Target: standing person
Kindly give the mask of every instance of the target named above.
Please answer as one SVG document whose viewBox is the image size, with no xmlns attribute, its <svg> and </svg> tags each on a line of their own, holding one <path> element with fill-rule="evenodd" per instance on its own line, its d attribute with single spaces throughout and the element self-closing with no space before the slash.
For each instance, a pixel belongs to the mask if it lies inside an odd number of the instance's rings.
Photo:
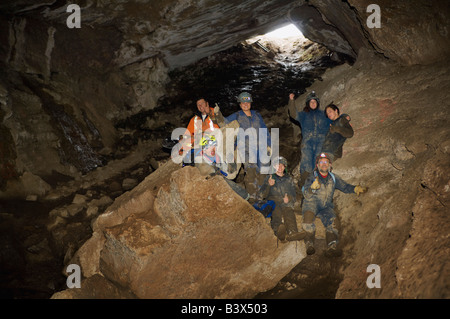
<svg viewBox="0 0 450 319">
<path fill-rule="evenodd" d="M 289 241 L 301 240 L 305 238 L 306 231 L 298 232 L 297 224 L 294 209 L 294 205 L 296 198 L 296 190 L 291 176 L 288 175 L 287 170 L 287 160 L 283 157 L 280 156 L 274 165 L 275 173 L 267 176 L 260 190 L 263 199 L 271 200 L 275 202 L 275 208 L 272 214 L 271 226 L 275 234 L 279 240 L 284 241 L 285 239 Z"/>
<path fill-rule="evenodd" d="M 306 233 L 305 242 L 308 255 L 314 254 L 315 226 L 314 221 L 316 216 L 320 218 L 325 228 L 326 232 L 327 254 L 332 255 L 340 254 L 337 250 L 338 238 L 338 231 L 335 225 L 336 214 L 334 210 L 333 197 L 336 188 L 344 193 L 355 193 L 358 195 L 367 191 L 367 188 L 348 184 L 339 177 L 331 172 L 331 165 L 330 156 L 325 153 L 321 153 L 318 157 L 316 163 L 317 170 L 308 178 L 302 190 L 304 197 L 302 208 L 302 226 Z"/>
<path fill-rule="evenodd" d="M 353 137 L 354 131 L 350 123 L 350 117 L 348 114 L 344 114 L 340 115 L 339 109 L 335 104 L 330 104 L 325 108 L 324 112 L 329 119 L 332 120 L 329 131 L 325 138 L 322 148 L 322 152 L 330 154 L 332 157 L 332 161 L 342 157 L 342 148 L 347 138 Z"/>
<path fill-rule="evenodd" d="M 183 160 L 184 163 L 193 165 L 193 153 L 192 149 L 196 146 L 199 147 L 199 141 L 195 141 L 195 138 L 201 139 L 204 133 L 210 133 L 220 128 L 217 122 L 216 115 L 213 108 L 209 106 L 209 102 L 204 98 L 199 98 L 196 102 L 196 104 L 198 111 L 191 119 L 183 136 L 181 141 L 182 147 L 179 153 L 184 153 L 185 158 Z"/>
<path fill-rule="evenodd" d="M 301 149 L 300 176 L 299 187 L 302 187 L 305 181 L 314 170 L 316 157 L 320 154 L 325 137 L 329 130 L 331 122 L 320 109 L 320 101 L 314 90 L 307 96 L 305 106 L 302 111 L 298 112 L 296 107 L 293 92 L 289 96 L 289 102 L 288 107 L 292 118 L 295 113 L 295 120 L 300 123 L 302 136 Z"/>
<path fill-rule="evenodd" d="M 240 158 L 244 165 L 244 169 L 245 173 L 244 178 L 244 184 L 246 189 L 250 195 L 252 200 L 255 200 L 261 184 L 261 169 L 263 165 L 261 161 L 262 152 L 267 152 L 269 157 L 271 151 L 270 147 L 271 139 L 266 125 L 260 113 L 254 110 L 251 110 L 252 97 L 248 92 L 244 92 L 239 95 L 237 99 L 240 104 L 241 110 L 232 114 L 224 119 L 226 124 L 227 124 L 235 120 L 239 123 L 240 128 L 237 137 L 237 148 Z M 267 141 L 263 141 L 259 140 L 260 133 L 260 129 L 265 129 Z M 264 149 L 260 149 L 260 145 L 265 145 Z"/>
</svg>

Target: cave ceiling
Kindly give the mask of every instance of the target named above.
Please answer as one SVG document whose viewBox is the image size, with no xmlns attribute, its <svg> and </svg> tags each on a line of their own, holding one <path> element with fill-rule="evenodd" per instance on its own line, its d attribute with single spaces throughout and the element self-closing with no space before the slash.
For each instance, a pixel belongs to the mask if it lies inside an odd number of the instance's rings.
<svg viewBox="0 0 450 319">
<path fill-rule="evenodd" d="M 238 1 L 220 1 L 214 0 L 192 1 L 119 1 L 79 1 L 81 24 L 81 28 L 87 28 L 96 33 L 98 38 L 114 52 L 114 64 L 121 67 L 156 56 L 162 57 L 170 69 L 188 65 L 202 58 L 231 47 L 239 42 L 258 34 L 262 34 L 289 23 L 295 23 L 308 36 L 314 41 L 321 43 L 333 50 L 354 58 L 358 48 L 363 45 L 362 30 L 350 30 L 357 37 L 345 35 L 329 22 L 325 23 L 320 12 L 314 7 L 307 4 L 303 1 L 283 0 L 260 1 L 256 0 Z M 44 1 L 40 2 L 23 0 L 25 1 L 4 1 L 0 6 L 0 12 L 16 20 L 22 17 L 28 20 L 43 20 L 59 29 L 64 28 L 72 11 L 67 12 L 68 3 L 61 1 Z M 352 11 L 343 14 L 347 22 L 356 20 Z M 120 44 L 111 45 L 108 40 L 112 37 L 119 39 Z M 68 37 L 71 35 L 66 30 L 62 30 Z M 335 5 L 334 9 L 343 9 Z M 349 7 L 344 3 L 344 9 Z M 78 32 L 72 29 L 72 33 Z"/>
</svg>

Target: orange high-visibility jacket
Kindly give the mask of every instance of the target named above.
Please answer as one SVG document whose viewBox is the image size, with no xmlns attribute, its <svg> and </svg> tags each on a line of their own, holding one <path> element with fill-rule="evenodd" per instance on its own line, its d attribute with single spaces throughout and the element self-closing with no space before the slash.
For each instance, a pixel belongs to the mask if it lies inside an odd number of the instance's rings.
<svg viewBox="0 0 450 319">
<path fill-rule="evenodd" d="M 193 147 L 194 140 L 194 136 L 195 132 L 199 133 L 203 133 L 208 130 L 213 131 L 219 129 L 219 127 L 211 118 L 215 118 L 214 109 L 210 107 L 210 115 L 207 115 L 203 121 L 201 115 L 196 115 L 193 117 L 191 119 L 184 134 L 184 138 L 190 138 L 190 147 Z M 185 143 L 182 149 L 186 149 L 186 145 Z"/>
</svg>

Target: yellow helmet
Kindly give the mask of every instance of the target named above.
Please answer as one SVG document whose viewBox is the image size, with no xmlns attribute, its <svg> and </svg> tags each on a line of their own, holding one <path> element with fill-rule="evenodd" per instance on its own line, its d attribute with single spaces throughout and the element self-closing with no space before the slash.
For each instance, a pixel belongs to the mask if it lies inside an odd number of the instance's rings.
<svg viewBox="0 0 450 319">
<path fill-rule="evenodd" d="M 214 135 L 208 135 L 210 136 L 205 136 L 201 138 L 200 144 L 202 147 L 203 148 L 209 147 L 210 146 L 217 145 L 217 143 L 216 139 Z"/>
</svg>

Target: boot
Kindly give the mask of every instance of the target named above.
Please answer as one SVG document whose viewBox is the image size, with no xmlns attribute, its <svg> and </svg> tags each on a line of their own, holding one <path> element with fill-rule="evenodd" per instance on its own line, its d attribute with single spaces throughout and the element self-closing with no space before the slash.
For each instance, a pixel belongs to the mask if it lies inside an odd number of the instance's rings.
<svg viewBox="0 0 450 319">
<path fill-rule="evenodd" d="M 245 172 L 244 179 L 244 185 L 247 192 L 252 196 L 257 197 L 259 187 L 258 186 L 258 173 L 256 167 L 248 167 Z"/>
<path fill-rule="evenodd" d="M 338 236 L 335 232 L 327 231 L 326 230 L 326 235 L 327 249 L 325 253 L 326 257 L 338 257 L 342 255 L 342 250 L 337 246 L 338 242 Z"/>
<path fill-rule="evenodd" d="M 278 228 L 276 232 L 276 235 L 278 239 L 282 242 L 284 242 L 286 238 L 286 228 L 284 224 L 281 224 Z"/>
<path fill-rule="evenodd" d="M 284 208 L 283 211 L 283 215 L 284 223 L 286 226 L 287 233 L 286 240 L 288 241 L 292 241 L 303 240 L 306 235 L 306 230 L 305 232 L 302 228 L 301 232 L 298 231 L 297 223 L 295 213 L 295 211 L 293 207 L 289 207 L 291 208 Z"/>
<path fill-rule="evenodd" d="M 311 211 L 307 211 L 303 213 L 303 228 L 306 233 L 305 240 L 304 240 L 306 248 L 307 255 L 311 255 L 315 253 L 314 243 L 315 237 L 315 232 L 316 228 L 314 222 L 315 218 L 315 214 Z"/>
<path fill-rule="evenodd" d="M 299 232 L 292 232 L 287 235 L 286 238 L 287 241 L 299 241 L 305 239 L 306 235 L 307 235 L 306 231 L 302 230 Z"/>
<path fill-rule="evenodd" d="M 315 253 L 314 242 L 315 238 L 315 234 L 308 233 L 305 238 L 305 242 L 306 250 L 307 255 L 312 255 Z"/>
</svg>

